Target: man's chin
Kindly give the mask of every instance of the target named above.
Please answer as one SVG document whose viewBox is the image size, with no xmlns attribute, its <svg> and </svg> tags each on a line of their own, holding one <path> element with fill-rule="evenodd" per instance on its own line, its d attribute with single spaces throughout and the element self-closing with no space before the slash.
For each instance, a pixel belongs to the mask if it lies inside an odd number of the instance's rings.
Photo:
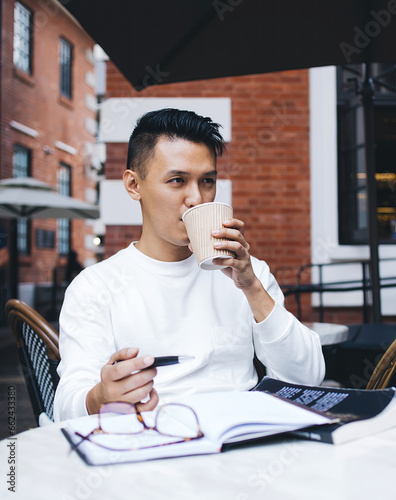
<svg viewBox="0 0 396 500">
<path fill-rule="evenodd" d="M 187 247 L 190 245 L 190 241 L 189 241 L 188 237 L 182 237 L 182 236 L 173 242 L 177 245 L 175 246 L 183 247 Z"/>
<path fill-rule="evenodd" d="M 186 247 L 188 247 L 190 250 L 191 251 L 193 250 L 189 247 L 191 247 L 191 244 L 189 240 L 188 239 L 184 241 L 183 242 L 181 246 Z"/>
</svg>

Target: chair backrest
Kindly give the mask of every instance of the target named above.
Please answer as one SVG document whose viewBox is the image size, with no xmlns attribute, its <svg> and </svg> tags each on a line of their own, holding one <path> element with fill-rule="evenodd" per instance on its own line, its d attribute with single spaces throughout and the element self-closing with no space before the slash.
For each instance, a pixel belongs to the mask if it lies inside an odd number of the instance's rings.
<svg viewBox="0 0 396 500">
<path fill-rule="evenodd" d="M 58 334 L 56 330 L 35 310 L 20 300 L 11 299 L 4 305 L 9 324 L 16 338 L 18 353 L 33 410 L 37 423 L 39 423 L 39 417 L 43 412 L 53 421 L 53 406 L 55 391 L 59 381 L 59 377 L 56 370 L 60 360 Z"/>
<path fill-rule="evenodd" d="M 373 389 L 382 389 L 387 387 L 396 386 L 396 339 L 389 347 L 386 351 L 377 365 L 367 385 L 366 389 L 370 390 Z"/>
</svg>

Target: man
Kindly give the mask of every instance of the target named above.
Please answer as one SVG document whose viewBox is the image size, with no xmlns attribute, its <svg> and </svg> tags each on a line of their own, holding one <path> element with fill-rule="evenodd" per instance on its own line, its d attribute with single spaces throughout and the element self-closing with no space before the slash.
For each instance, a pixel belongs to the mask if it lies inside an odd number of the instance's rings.
<svg viewBox="0 0 396 500">
<path fill-rule="evenodd" d="M 137 404 L 141 411 L 154 409 L 157 403 L 196 392 L 223 390 L 234 391 L 250 390 L 257 382 L 257 374 L 253 364 L 254 352 L 266 367 L 269 375 L 295 383 L 320 384 L 324 375 L 324 363 L 318 336 L 303 325 L 283 307 L 283 294 L 265 263 L 250 256 L 248 244 L 244 238 L 244 223 L 236 218 L 223 222 L 223 228 L 213 235 L 218 238 L 228 238 L 215 246 L 233 251 L 236 257 L 221 262 L 229 267 L 222 270 L 208 271 L 200 270 L 192 254 L 182 216 L 188 208 L 214 200 L 216 192 L 216 158 L 223 153 L 223 141 L 215 123 L 192 112 L 167 109 L 144 114 L 130 137 L 127 166 L 123 178 L 125 187 L 131 198 L 140 202 L 143 219 L 141 238 L 110 258 L 82 271 L 68 288 L 60 317 L 60 348 L 62 360 L 59 367 L 60 380 L 55 399 L 55 420 L 70 418 L 97 412 L 101 404 L 111 401 L 125 401 Z M 179 365 L 142 370 L 152 364 L 154 355 L 191 355 L 196 359 Z"/>
</svg>

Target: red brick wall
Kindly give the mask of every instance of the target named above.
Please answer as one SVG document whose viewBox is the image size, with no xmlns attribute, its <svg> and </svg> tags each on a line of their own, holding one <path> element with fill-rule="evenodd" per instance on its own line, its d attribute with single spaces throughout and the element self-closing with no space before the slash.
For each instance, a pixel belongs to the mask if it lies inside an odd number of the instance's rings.
<svg viewBox="0 0 396 500">
<path fill-rule="evenodd" d="M 0 178 L 12 177 L 12 159 L 14 143 L 17 143 L 32 150 L 32 176 L 57 187 L 57 171 L 60 161 L 71 166 L 72 196 L 79 199 L 85 199 L 85 187 L 94 187 L 94 182 L 85 176 L 85 141 L 95 142 L 94 136 L 85 130 L 85 118 L 95 119 L 97 114 L 86 107 L 85 100 L 87 94 L 94 94 L 94 89 L 86 83 L 86 72 L 94 72 L 94 65 L 86 59 L 86 51 L 93 48 L 93 42 L 52 0 L 23 0 L 23 4 L 33 11 L 33 72 L 31 76 L 19 72 L 13 65 L 13 32 L 14 0 L 6 0 L 2 2 L 1 103 L 1 133 Z M 56 230 L 56 220 L 32 220 L 32 251 L 30 256 L 21 258 L 20 281 L 35 282 L 50 280 L 52 270 L 58 259 L 57 249 L 49 250 L 37 249 L 35 243 L 35 228 Z M 67 101 L 59 96 L 59 74 L 58 49 L 60 36 L 65 37 L 73 46 L 73 64 L 72 101 Z M 84 248 L 84 236 L 92 230 L 84 221 L 72 221 L 72 248 L 78 251 L 80 261 L 95 255 Z M 10 127 L 11 119 L 38 131 L 38 136 L 33 138 Z M 57 140 L 72 146 L 79 151 L 75 156 L 54 147 Z M 46 154 L 43 149 L 45 145 L 51 148 L 52 154 Z"/>
<path fill-rule="evenodd" d="M 306 70 L 265 75 L 228 78 L 150 87 L 141 92 L 135 92 L 112 64 L 108 62 L 107 85 L 107 97 L 230 97 L 232 101 L 232 140 L 227 147 L 229 153 L 218 161 L 219 178 L 231 179 L 233 187 L 233 204 L 235 215 L 246 223 L 246 236 L 252 248 L 252 254 L 267 261 L 272 268 L 286 264 L 299 264 L 309 261 L 310 251 L 309 147 L 308 75 Z M 125 165 L 126 146 L 109 144 L 107 150 L 106 178 L 120 178 Z M 107 242 L 111 239 L 107 232 Z"/>
<path fill-rule="evenodd" d="M 219 178 L 232 180 L 232 199 L 235 216 L 243 220 L 246 226 L 245 234 L 253 255 L 266 261 L 273 271 L 282 266 L 299 266 L 311 261 L 310 244 L 309 95 L 308 70 L 292 71 L 261 75 L 216 79 L 150 87 L 140 92 L 135 91 L 110 61 L 107 65 L 107 97 L 230 97 L 232 102 L 232 141 L 227 146 L 228 154 L 218 161 Z M 121 227 L 106 227 L 106 257 L 125 246 L 133 239 L 138 239 L 141 228 L 132 228 L 127 231 Z M 112 179 L 120 178 L 125 167 L 127 146 L 123 144 L 107 144 L 106 177 Z M 325 321 L 362 322 L 361 310 L 349 309 L 340 317 L 338 311 L 326 310 Z M 302 295 L 303 320 L 318 320 L 318 312 L 311 308 L 309 295 Z M 286 283 L 295 278 L 295 268 L 292 275 L 284 272 L 279 273 L 279 283 Z M 287 297 L 287 304 L 290 311 L 297 312 L 294 297 Z"/>
</svg>

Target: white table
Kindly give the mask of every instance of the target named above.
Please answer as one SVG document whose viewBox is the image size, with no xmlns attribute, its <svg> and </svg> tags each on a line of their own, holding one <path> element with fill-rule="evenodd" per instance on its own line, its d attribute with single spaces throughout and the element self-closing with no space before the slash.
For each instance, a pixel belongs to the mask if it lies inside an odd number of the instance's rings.
<svg viewBox="0 0 396 500">
<path fill-rule="evenodd" d="M 314 322 L 307 322 L 303 324 L 314 331 L 319 335 L 322 345 L 330 345 L 340 343 L 346 341 L 348 338 L 349 328 L 345 325 L 328 323 Z"/>
<path fill-rule="evenodd" d="M 394 497 L 394 472 L 396 468 L 396 429 L 367 438 L 337 446 L 321 443 L 293 439 L 273 440 L 263 444 L 246 446 L 219 454 L 187 457 L 111 466 L 92 467 L 87 465 L 74 453 L 70 453 L 69 445 L 59 430 L 59 423 L 27 431 L 16 436 L 17 477 L 17 493 L 8 493 L 6 481 L 8 449 L 7 439 L 0 442 L 1 454 L 1 474 L 0 495 L 1 499 L 46 500 L 125 500 L 131 498 L 142 500 L 233 500 L 335 500 L 361 500 Z"/>
</svg>

